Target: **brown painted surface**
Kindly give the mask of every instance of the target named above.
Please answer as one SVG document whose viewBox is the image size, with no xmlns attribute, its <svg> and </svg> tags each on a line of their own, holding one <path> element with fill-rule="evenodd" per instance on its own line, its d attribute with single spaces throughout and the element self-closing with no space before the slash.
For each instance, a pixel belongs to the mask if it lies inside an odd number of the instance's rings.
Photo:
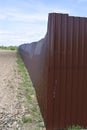
<svg viewBox="0 0 87 130">
<path fill-rule="evenodd" d="M 39 105 L 40 106 L 43 117 L 44 118 L 47 130 L 57 130 L 61 128 L 66 128 L 72 125 L 79 125 L 83 127 L 87 127 L 87 73 L 87 18 L 68 16 L 68 14 L 64 14 L 53 13 L 49 14 L 47 34 L 45 38 L 38 42 L 19 46 L 19 51 L 24 61 L 29 72 L 30 76 L 35 88 L 38 99 Z"/>
</svg>

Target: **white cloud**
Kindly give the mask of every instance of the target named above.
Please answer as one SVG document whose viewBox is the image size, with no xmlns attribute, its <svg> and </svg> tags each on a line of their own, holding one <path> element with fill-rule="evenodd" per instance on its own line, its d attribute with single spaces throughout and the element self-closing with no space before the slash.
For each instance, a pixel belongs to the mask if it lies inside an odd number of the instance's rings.
<svg viewBox="0 0 87 130">
<path fill-rule="evenodd" d="M 8 11 L 7 11 L 2 14 L 2 12 L 0 12 L 0 19 L 3 20 L 15 21 L 28 22 L 39 22 L 44 21 L 42 22 L 47 22 L 48 17 L 48 13 L 52 12 L 56 12 L 61 13 L 61 12 L 66 13 L 68 12 L 66 10 L 58 9 L 53 8 L 55 9 L 49 8 L 48 9 L 46 13 L 44 12 L 40 13 L 42 12 L 31 13 L 25 14 L 27 13 L 17 12 L 13 12 L 12 10 Z"/>
<path fill-rule="evenodd" d="M 14 22 L 27 22 L 32 23 L 43 22 L 47 22 L 48 16 L 48 14 L 46 13 L 33 13 L 33 14 L 29 12 L 28 14 L 20 12 L 7 11 L 3 13 L 0 11 L 0 20 L 2 20 Z"/>
<path fill-rule="evenodd" d="M 0 31 L 0 45 L 5 45 L 3 46 L 7 45 L 5 46 L 10 45 L 19 45 L 25 43 L 31 43 L 31 42 L 39 40 L 43 37 L 44 37 L 44 36 L 46 32 L 46 30 L 40 30 L 40 28 L 38 28 L 38 32 L 36 28 L 36 31 L 30 30 L 32 31 L 30 31 L 26 29 L 23 31 L 22 29 L 16 32 L 5 31 L 4 29 L 4 31 Z"/>
<path fill-rule="evenodd" d="M 29 42 L 40 40 L 46 34 L 47 22 L 48 17 L 48 13 L 53 12 L 57 12 L 61 13 L 61 12 L 65 13 L 69 12 L 69 10 L 65 10 L 61 8 L 53 7 L 49 6 L 49 7 L 45 5 L 38 0 L 37 1 L 33 0 L 34 1 L 30 0 L 28 2 L 20 0 L 20 4 L 16 6 L 4 7 L 0 7 L 0 23 L 2 20 L 3 27 L 0 27 L 0 45 L 17 45 L 25 43 L 31 43 Z M 9 28 L 8 26 L 9 23 Z"/>
<path fill-rule="evenodd" d="M 52 12 L 65 13 L 70 12 L 70 10 L 66 9 L 68 10 L 63 9 L 59 7 L 54 6 L 56 7 L 51 6 L 47 7 L 49 6 L 45 5 L 38 0 L 39 1 L 29 0 L 28 2 L 24 1 L 21 1 L 20 4 L 19 8 L 17 7 L 1 7 L 0 10 L 0 19 L 6 20 L 17 21 L 27 22 L 31 22 L 36 21 L 34 22 L 38 21 L 36 22 L 41 21 L 47 21 L 48 13 Z"/>
</svg>

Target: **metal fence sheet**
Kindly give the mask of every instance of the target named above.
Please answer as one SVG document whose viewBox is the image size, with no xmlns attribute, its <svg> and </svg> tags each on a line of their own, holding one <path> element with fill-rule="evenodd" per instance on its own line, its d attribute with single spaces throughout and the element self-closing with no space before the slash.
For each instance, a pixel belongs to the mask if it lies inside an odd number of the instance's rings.
<svg viewBox="0 0 87 130">
<path fill-rule="evenodd" d="M 87 97 L 87 18 L 76 17 L 70 16 L 67 14 L 50 13 L 49 16 L 48 21 L 48 25 L 47 34 L 45 38 L 38 42 L 26 45 L 22 45 L 19 47 L 19 51 L 26 65 L 29 72 L 36 91 L 39 103 L 43 117 L 44 117 L 47 130 L 57 130 L 61 128 L 67 128 L 72 125 L 79 125 L 85 127 L 83 128 L 87 127 L 87 105 L 86 101 Z"/>
</svg>

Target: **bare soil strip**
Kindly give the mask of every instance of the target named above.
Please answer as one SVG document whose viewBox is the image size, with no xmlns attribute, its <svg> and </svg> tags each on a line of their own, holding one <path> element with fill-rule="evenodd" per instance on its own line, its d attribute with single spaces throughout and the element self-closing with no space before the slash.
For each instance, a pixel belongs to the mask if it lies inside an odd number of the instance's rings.
<svg viewBox="0 0 87 130">
<path fill-rule="evenodd" d="M 38 121 L 38 120 L 37 116 L 35 119 L 36 121 L 31 122 L 29 119 L 32 119 L 32 115 L 30 115 L 29 111 L 30 106 L 33 104 L 29 104 L 26 99 L 24 91 L 22 86 L 21 86 L 23 81 L 22 80 L 21 74 L 20 76 L 18 65 L 16 61 L 17 59 L 17 51 L 5 50 L 0 50 L 0 130 L 44 130 L 46 129 L 41 126 L 43 126 L 43 122 Z M 29 121 L 26 123 L 23 122 L 23 117 L 26 117 L 31 117 L 28 119 Z M 36 98 L 34 94 L 33 96 L 35 98 Z M 39 114 L 37 112 L 38 116 L 39 118 Z M 37 101 L 34 103 L 37 104 Z M 31 107 L 32 109 L 33 107 L 33 106 Z M 33 89 L 32 87 L 31 89 Z M 38 110 L 38 107 L 37 108 Z M 25 120 L 26 122 L 26 119 Z"/>
<path fill-rule="evenodd" d="M 19 92 L 22 96 L 22 92 L 17 90 L 19 89 L 18 88 L 21 82 L 21 78 L 19 74 L 18 73 L 18 69 L 16 61 L 17 59 L 17 53 L 16 51 L 4 50 L 0 50 L 0 130 L 22 130 L 23 123 L 22 120 L 22 116 L 24 115 L 25 111 L 24 100 L 25 100 L 24 97 L 21 99 L 21 102 L 17 97 Z"/>
</svg>

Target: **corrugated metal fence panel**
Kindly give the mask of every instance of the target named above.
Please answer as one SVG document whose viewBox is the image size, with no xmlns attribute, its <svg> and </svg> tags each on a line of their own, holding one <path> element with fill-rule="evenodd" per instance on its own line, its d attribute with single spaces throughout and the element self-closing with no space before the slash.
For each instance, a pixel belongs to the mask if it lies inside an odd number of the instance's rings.
<svg viewBox="0 0 87 130">
<path fill-rule="evenodd" d="M 48 69 L 47 71 L 48 67 L 47 62 L 48 61 L 47 57 L 48 59 L 47 54 L 47 39 L 45 36 L 45 38 L 37 42 L 29 44 L 24 44 L 20 46 L 19 47 L 19 51 L 22 58 L 25 64 L 31 78 L 34 88 L 35 88 L 38 101 L 40 108 L 46 125 L 46 121 L 47 105 L 47 75 Z"/>
<path fill-rule="evenodd" d="M 49 57 L 49 70 L 48 79 L 49 77 L 48 84 L 48 123 L 49 121 L 48 130 L 56 130 L 59 128 L 66 128 L 69 126 L 74 125 L 78 125 L 82 126 L 87 127 L 87 105 L 86 101 L 87 95 L 87 19 L 85 18 L 68 16 L 67 14 L 58 14 L 54 13 L 49 15 L 48 31 Z"/>
<path fill-rule="evenodd" d="M 19 47 L 19 51 L 23 59 L 30 74 L 30 76 L 34 85 L 41 110 L 43 117 L 44 118 L 47 130 L 57 130 L 61 128 L 67 128 L 72 125 L 79 125 L 85 127 L 83 128 L 87 127 L 87 73 L 87 18 L 68 16 L 68 14 L 64 14 L 53 13 L 49 14 L 48 24 L 48 28 L 46 37 L 42 40 L 38 42 L 30 44 L 31 45 L 26 44 L 22 45 Z"/>
<path fill-rule="evenodd" d="M 54 17 L 50 17 L 49 15 L 48 24 L 48 51 L 49 49 L 48 54 L 48 61 L 49 59 L 48 64 L 49 64 L 48 67 L 48 81 L 47 96 L 47 130 L 52 130 L 53 126 L 53 107 L 54 101 L 53 97 L 54 85 L 54 44 L 55 38 L 54 40 L 55 36 L 55 33 L 52 32 L 55 32 L 55 23 L 54 14 L 51 15 Z"/>
</svg>

